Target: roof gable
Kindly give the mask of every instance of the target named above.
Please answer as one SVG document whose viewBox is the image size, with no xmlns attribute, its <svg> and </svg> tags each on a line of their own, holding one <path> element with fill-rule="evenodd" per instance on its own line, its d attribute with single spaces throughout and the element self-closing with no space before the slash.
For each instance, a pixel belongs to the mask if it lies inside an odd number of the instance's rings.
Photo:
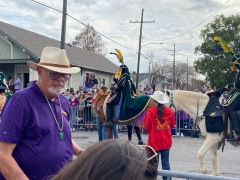
<svg viewBox="0 0 240 180">
<path fill-rule="evenodd" d="M 0 33 L 5 37 L 6 37 L 15 44 L 20 47 L 24 49 L 31 56 L 36 59 L 36 62 L 38 62 L 41 55 L 41 53 L 44 47 L 49 46 L 60 47 L 60 41 L 41 35 L 12 25 L 0 21 Z M 70 46 L 66 44 L 65 47 L 66 52 L 71 65 L 100 71 L 110 73 L 115 73 L 118 69 L 119 67 L 117 65 L 110 61 L 102 55 L 87 51 L 77 47 L 70 47 Z"/>
</svg>

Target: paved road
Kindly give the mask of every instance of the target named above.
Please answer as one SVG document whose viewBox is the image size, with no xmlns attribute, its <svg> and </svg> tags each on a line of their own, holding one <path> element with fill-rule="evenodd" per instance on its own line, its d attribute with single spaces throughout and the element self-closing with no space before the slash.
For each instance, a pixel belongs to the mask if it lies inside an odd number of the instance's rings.
<svg viewBox="0 0 240 180">
<path fill-rule="evenodd" d="M 173 137 L 173 146 L 170 152 L 170 157 L 171 169 L 174 171 L 188 172 L 197 173 L 199 172 L 199 165 L 197 157 L 197 153 L 200 148 L 202 144 L 202 138 L 180 137 Z M 227 142 L 223 154 L 219 149 L 218 154 L 218 158 L 220 175 L 230 177 L 240 178 L 240 147 L 234 147 Z M 72 136 L 76 143 L 81 147 L 85 149 L 98 141 L 97 129 L 96 131 L 90 132 L 78 131 L 72 132 Z M 208 174 L 211 174 L 211 170 L 210 153 L 207 153 L 206 157 L 206 161 L 208 169 Z M 122 131 L 119 135 L 119 139 L 127 139 L 127 133 Z M 133 134 L 132 142 L 137 144 L 137 138 L 135 134 Z M 142 138 L 145 143 L 147 140 L 147 135 L 142 133 Z"/>
</svg>

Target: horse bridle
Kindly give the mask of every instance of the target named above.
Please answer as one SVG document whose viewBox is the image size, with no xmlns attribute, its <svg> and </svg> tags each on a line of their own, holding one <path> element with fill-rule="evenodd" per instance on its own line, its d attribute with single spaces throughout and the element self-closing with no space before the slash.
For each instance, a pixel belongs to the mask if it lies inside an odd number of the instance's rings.
<svg viewBox="0 0 240 180">
<path fill-rule="evenodd" d="M 201 116 L 203 115 L 199 116 L 199 94 L 198 92 L 197 103 L 197 114 L 195 124 L 196 124 L 196 128 L 200 131 L 200 129 L 198 125 L 201 120 L 203 120 L 203 116 Z M 173 100 L 173 93 L 174 92 L 170 91 L 170 103 L 169 108 L 174 107 L 174 108 L 176 112 L 176 107 Z"/>
</svg>

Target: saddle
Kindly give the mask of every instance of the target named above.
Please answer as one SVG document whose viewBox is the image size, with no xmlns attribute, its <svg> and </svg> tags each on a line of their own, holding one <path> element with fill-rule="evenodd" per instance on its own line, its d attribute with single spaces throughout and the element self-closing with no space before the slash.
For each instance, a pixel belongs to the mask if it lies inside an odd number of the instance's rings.
<svg viewBox="0 0 240 180">
<path fill-rule="evenodd" d="M 207 94 L 209 97 L 209 101 L 204 111 L 203 110 L 203 114 L 205 117 L 206 128 L 207 132 L 214 133 L 219 132 L 219 133 L 223 131 L 224 130 L 223 115 L 224 111 L 223 106 L 220 104 L 219 99 L 220 95 L 221 97 L 221 93 L 217 91 L 215 91 L 208 94 Z"/>
</svg>

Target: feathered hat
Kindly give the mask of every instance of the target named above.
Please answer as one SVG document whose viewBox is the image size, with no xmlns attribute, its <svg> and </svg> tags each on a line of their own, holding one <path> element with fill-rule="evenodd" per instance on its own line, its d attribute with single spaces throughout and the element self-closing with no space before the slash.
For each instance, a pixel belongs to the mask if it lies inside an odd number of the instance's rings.
<svg viewBox="0 0 240 180">
<path fill-rule="evenodd" d="M 234 72 L 236 71 L 236 66 L 234 65 L 238 63 L 238 60 L 240 60 L 240 56 L 239 54 L 235 54 L 232 49 L 224 40 L 217 36 L 214 36 L 214 40 L 220 43 L 221 46 L 225 53 L 230 54 L 233 56 L 232 61 L 231 71 Z"/>
<path fill-rule="evenodd" d="M 123 57 L 121 51 L 117 49 L 115 49 L 116 53 L 110 52 L 110 54 L 113 54 L 117 56 L 119 62 L 122 64 L 117 72 L 116 71 L 115 78 L 117 79 L 123 74 L 125 73 L 125 69 L 126 67 L 128 72 L 128 69 L 126 65 L 124 65 Z"/>
</svg>

